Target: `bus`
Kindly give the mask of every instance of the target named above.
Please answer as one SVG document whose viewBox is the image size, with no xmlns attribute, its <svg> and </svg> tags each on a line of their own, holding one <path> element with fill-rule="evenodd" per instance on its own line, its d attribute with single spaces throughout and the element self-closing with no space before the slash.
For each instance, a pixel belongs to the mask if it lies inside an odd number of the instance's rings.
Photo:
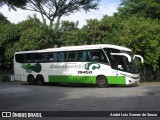
<svg viewBox="0 0 160 120">
<path fill-rule="evenodd" d="M 26 81 L 30 84 L 35 84 L 42 85 L 47 82 L 60 83 L 74 83 L 94 84 L 100 87 L 106 87 L 110 85 L 134 85 L 140 82 L 140 71 L 137 65 L 135 58 L 139 58 L 143 64 L 143 57 L 139 55 L 133 55 L 132 50 L 128 48 L 120 46 L 107 44 L 99 44 L 97 45 L 93 45 L 71 46 L 55 48 L 51 48 L 39 50 L 26 51 L 16 52 L 14 55 L 14 75 L 19 77 L 21 81 Z"/>
</svg>

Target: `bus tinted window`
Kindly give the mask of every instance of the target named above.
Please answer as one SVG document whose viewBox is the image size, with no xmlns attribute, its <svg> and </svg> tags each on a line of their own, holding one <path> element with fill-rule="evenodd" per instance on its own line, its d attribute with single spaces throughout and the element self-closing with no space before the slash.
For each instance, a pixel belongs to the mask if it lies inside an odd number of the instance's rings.
<svg viewBox="0 0 160 120">
<path fill-rule="evenodd" d="M 105 62 L 106 63 L 107 62 L 108 63 L 106 58 L 102 50 L 92 50 L 88 51 L 88 61 L 97 62 Z"/>
<path fill-rule="evenodd" d="M 25 61 L 26 63 L 30 63 L 33 62 L 32 54 L 28 53 L 30 54 L 25 54 Z"/>
<path fill-rule="evenodd" d="M 89 53 L 87 51 L 83 51 L 82 54 L 82 61 L 88 61 L 88 57 L 87 53 Z"/>
<path fill-rule="evenodd" d="M 75 53 L 73 52 L 68 52 L 68 60 L 66 61 L 71 62 L 73 62 L 75 57 Z"/>
<path fill-rule="evenodd" d="M 82 61 L 82 51 L 77 51 L 76 50 L 75 55 L 74 61 L 78 61 L 76 62 L 81 61 Z"/>
<path fill-rule="evenodd" d="M 44 54 L 42 53 L 34 53 L 33 56 L 34 62 L 44 62 Z"/>
<path fill-rule="evenodd" d="M 53 62 L 54 60 L 54 58 L 53 53 L 46 53 L 46 57 L 45 62 Z"/>
<path fill-rule="evenodd" d="M 105 55 L 102 50 L 89 50 L 87 51 L 83 51 L 82 54 L 79 54 L 80 57 L 81 55 L 80 59 L 82 60 L 79 60 L 84 62 L 87 61 L 97 62 L 101 62 L 108 63 L 107 59 L 106 59 Z"/>
<path fill-rule="evenodd" d="M 58 53 L 53 53 L 54 58 L 53 61 L 56 62 L 58 61 Z"/>
<path fill-rule="evenodd" d="M 23 63 L 29 63 L 40 62 L 44 62 L 44 54 L 42 53 L 29 53 L 25 54 L 16 54 L 15 57 L 16 62 Z"/>
<path fill-rule="evenodd" d="M 66 62 L 75 62 L 82 61 L 82 51 L 69 51 L 71 52 L 67 52 L 66 55 Z"/>
<path fill-rule="evenodd" d="M 16 62 L 25 63 L 29 63 L 34 62 L 32 63 L 39 62 L 101 62 L 108 63 L 106 58 L 102 50 L 81 50 L 79 51 L 69 51 L 57 52 L 41 53 L 33 53 L 21 54 L 17 54 L 15 55 L 16 61 Z"/>
<path fill-rule="evenodd" d="M 66 58 L 66 53 L 64 52 L 60 52 L 59 55 L 59 61 L 61 62 L 65 62 Z"/>
<path fill-rule="evenodd" d="M 15 57 L 16 62 L 20 63 L 24 63 L 25 59 L 25 58 L 24 54 L 16 54 Z"/>
<path fill-rule="evenodd" d="M 120 53 L 121 51 L 116 49 L 110 48 L 106 48 L 104 49 L 107 55 L 110 62 L 112 68 L 115 69 L 118 67 L 117 62 L 118 61 L 123 61 L 118 59 L 120 59 L 120 57 L 121 57 L 122 60 L 122 56 L 118 56 L 114 56 L 109 53 Z"/>
</svg>

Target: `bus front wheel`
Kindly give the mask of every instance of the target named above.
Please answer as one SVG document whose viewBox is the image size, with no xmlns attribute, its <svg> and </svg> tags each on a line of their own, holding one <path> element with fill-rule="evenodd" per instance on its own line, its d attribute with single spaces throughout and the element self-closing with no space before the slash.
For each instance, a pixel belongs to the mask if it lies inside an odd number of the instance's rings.
<svg viewBox="0 0 160 120">
<path fill-rule="evenodd" d="M 105 76 L 99 76 L 97 79 L 97 86 L 101 88 L 104 88 L 108 86 L 108 82 Z"/>
</svg>

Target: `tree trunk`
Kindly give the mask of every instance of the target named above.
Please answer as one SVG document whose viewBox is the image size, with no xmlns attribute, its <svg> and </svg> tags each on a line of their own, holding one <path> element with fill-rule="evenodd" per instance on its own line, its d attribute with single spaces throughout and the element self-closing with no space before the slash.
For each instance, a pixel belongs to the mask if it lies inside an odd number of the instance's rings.
<svg viewBox="0 0 160 120">
<path fill-rule="evenodd" d="M 54 20 L 53 19 L 49 19 L 50 21 L 50 27 L 53 27 L 53 24 Z"/>
<path fill-rule="evenodd" d="M 57 19 L 55 26 L 55 28 L 58 28 L 60 24 L 60 20 L 61 16 L 60 15 Z"/>
<path fill-rule="evenodd" d="M 46 24 L 46 21 L 42 13 L 40 13 L 44 24 Z"/>
</svg>

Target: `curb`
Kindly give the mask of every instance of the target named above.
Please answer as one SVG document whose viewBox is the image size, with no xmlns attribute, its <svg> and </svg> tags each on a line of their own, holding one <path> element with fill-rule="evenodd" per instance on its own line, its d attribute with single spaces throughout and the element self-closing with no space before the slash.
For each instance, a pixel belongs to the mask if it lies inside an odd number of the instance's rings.
<svg viewBox="0 0 160 120">
<path fill-rule="evenodd" d="M 160 82 L 140 82 L 140 84 L 160 84 Z"/>
</svg>

